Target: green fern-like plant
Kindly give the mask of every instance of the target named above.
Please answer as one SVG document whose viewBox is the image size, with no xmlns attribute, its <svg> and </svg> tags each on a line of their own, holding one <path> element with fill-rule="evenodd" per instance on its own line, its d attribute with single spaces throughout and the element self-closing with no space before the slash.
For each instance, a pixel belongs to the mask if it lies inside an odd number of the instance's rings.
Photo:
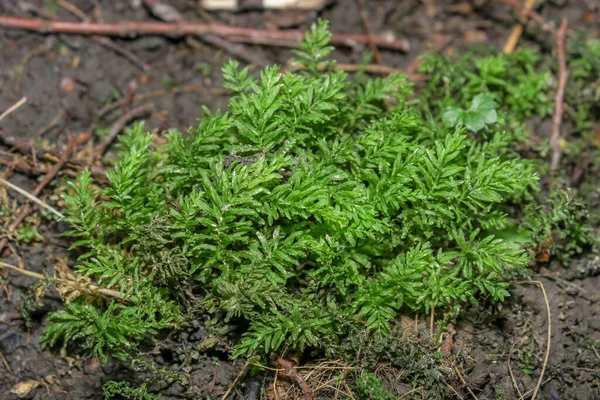
<svg viewBox="0 0 600 400">
<path fill-rule="evenodd" d="M 179 326 L 199 308 L 249 323 L 232 357 L 262 357 L 285 346 L 301 350 L 335 342 L 353 324 L 381 335 L 390 331 L 403 310 L 453 310 L 487 297 L 499 302 L 508 295 L 506 282 L 511 274 L 524 268 L 529 260 L 524 251 L 488 232 L 505 228 L 511 205 L 523 203 L 538 182 L 533 164 L 518 155 L 519 138 L 510 131 L 505 110 L 515 98 L 507 92 L 489 94 L 492 87 L 502 86 L 502 63 L 487 61 L 478 68 L 486 71 L 484 82 L 471 81 L 464 103 L 453 103 L 464 114 L 445 125 L 441 118 L 446 102 L 432 103 L 429 114 L 420 102 L 412 101 L 413 85 L 400 73 L 376 79 L 351 79 L 325 57 L 331 52 L 326 22 L 315 23 L 296 55 L 302 71 L 282 73 L 277 66 L 265 68 L 257 78 L 233 61 L 224 66 L 225 86 L 233 91 L 227 112 L 206 112 L 203 120 L 186 134 L 171 130 L 166 145 L 155 148 L 140 124 L 121 138 L 120 159 L 108 174 L 109 186 L 94 190 L 89 172 L 82 173 L 66 198 L 75 247 L 84 249 L 77 271 L 122 294 L 125 301 L 88 304 L 81 298 L 53 315 L 42 342 L 46 345 L 79 340 L 101 357 L 123 358 L 135 352 L 136 345 L 158 330 Z M 530 103 L 523 102 L 520 113 L 530 112 Z"/>
</svg>

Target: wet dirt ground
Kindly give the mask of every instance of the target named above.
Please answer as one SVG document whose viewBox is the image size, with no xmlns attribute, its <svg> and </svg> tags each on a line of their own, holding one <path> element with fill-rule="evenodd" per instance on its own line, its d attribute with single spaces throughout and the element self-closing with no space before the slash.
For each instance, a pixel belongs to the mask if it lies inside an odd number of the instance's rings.
<svg viewBox="0 0 600 400">
<path fill-rule="evenodd" d="M 145 119 L 147 130 L 161 132 L 174 128 L 186 131 L 202 114 L 202 104 L 213 110 L 226 107 L 227 98 L 220 89 L 220 67 L 230 56 L 227 52 L 198 41 L 152 36 L 112 40 L 114 44 L 136 57 L 133 61 L 94 38 L 68 34 L 44 34 L 0 28 L 0 109 L 4 110 L 26 95 L 27 104 L 0 122 L 0 129 L 9 137 L 33 141 L 41 147 L 61 149 L 69 135 L 75 136 L 82 155 L 123 114 L 123 106 L 109 108 L 112 103 L 136 95 L 129 109 L 148 104 L 152 111 Z M 519 398 L 508 370 L 508 357 L 519 390 L 527 399 L 538 380 L 546 349 L 548 326 L 546 302 L 539 286 L 529 284 L 512 286 L 512 297 L 493 313 L 477 308 L 465 313 L 455 326 L 453 352 L 467 360 L 457 367 L 465 380 L 454 388 L 464 399 L 475 395 L 480 399 Z M 62 305 L 57 293 L 50 292 L 33 311 L 30 330 L 20 312 L 26 291 L 36 279 L 2 269 L 3 282 L 0 287 L 0 399 L 19 398 L 11 392 L 20 382 L 26 390 L 25 399 L 103 399 L 101 384 L 110 379 L 122 379 L 133 374 L 129 366 L 110 362 L 104 367 L 87 353 L 40 349 L 39 336 L 47 324 L 46 315 Z M 551 350 L 538 399 L 600 399 L 600 355 L 594 345 L 600 338 L 600 260 L 578 260 L 568 269 L 550 264 L 542 279 L 551 314 Z M 410 69 L 429 43 L 443 50 L 477 44 L 501 47 L 516 21 L 509 6 L 490 1 L 367 1 L 370 26 L 377 35 L 392 32 L 410 43 L 409 52 L 381 50 L 383 65 Z M 306 29 L 318 16 L 329 20 L 333 33 L 364 33 L 355 1 L 338 0 L 320 11 L 270 11 L 216 12 L 209 14 L 215 21 L 231 25 L 273 29 Z M 176 383 L 161 389 L 165 398 L 221 398 L 244 364 L 227 360 L 224 343 L 208 358 L 185 361 L 192 379 L 188 388 Z M 66 226 L 42 218 L 38 230 L 43 239 L 32 245 L 13 243 L 1 253 L 4 261 L 39 273 L 52 270 L 58 258 L 66 256 L 69 240 L 60 236 Z M 565 17 L 573 29 L 587 30 L 598 37 L 600 30 L 600 11 L 595 0 L 545 1 L 539 12 L 550 21 Z M 157 19 L 138 1 L 97 2 L 72 0 L 71 4 L 87 15 L 106 21 L 151 21 Z M 78 17 L 57 1 L 0 1 L 0 15 L 50 18 L 77 21 Z M 203 325 L 199 322 L 178 336 L 178 344 L 168 339 L 147 350 L 159 366 L 175 365 L 183 347 L 203 341 Z M 267 63 L 285 64 L 291 54 L 288 48 L 252 45 L 245 48 Z M 187 21 L 203 21 L 194 1 L 169 1 Z M 9 180 L 31 192 L 37 184 L 39 175 L 11 170 Z M 359 63 L 367 46 L 337 50 L 333 56 L 342 62 Z M 553 43 L 533 28 L 527 29 L 520 43 L 531 41 L 549 49 Z M 49 187 L 40 197 L 56 205 L 57 197 Z M 9 201 L 23 202 L 25 198 L 9 190 Z M 62 177 L 55 181 L 54 188 L 62 186 Z M 0 151 L 14 153 L 7 144 Z M 6 165 L 1 165 L 0 174 L 8 173 Z"/>
</svg>

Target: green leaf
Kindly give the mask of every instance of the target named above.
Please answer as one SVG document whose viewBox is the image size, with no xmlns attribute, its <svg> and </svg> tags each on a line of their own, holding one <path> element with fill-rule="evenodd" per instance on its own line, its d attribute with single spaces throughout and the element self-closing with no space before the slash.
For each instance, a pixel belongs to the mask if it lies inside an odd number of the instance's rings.
<svg viewBox="0 0 600 400">
<path fill-rule="evenodd" d="M 457 107 L 448 107 L 444 110 L 443 117 L 447 124 L 452 127 L 456 126 L 463 125 L 468 129 L 472 131 L 477 132 L 486 126 L 496 122 L 498 118 L 496 110 L 499 106 L 491 96 L 484 94 L 479 94 L 473 98 L 471 107 L 467 110 Z"/>
</svg>

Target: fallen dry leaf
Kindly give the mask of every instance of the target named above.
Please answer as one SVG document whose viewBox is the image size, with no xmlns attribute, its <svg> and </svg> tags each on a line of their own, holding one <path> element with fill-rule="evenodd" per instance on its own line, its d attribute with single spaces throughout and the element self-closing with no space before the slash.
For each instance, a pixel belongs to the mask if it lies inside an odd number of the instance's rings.
<svg viewBox="0 0 600 400">
<path fill-rule="evenodd" d="M 38 381 L 31 379 L 25 381 L 17 383 L 11 388 L 10 392 L 16 395 L 20 398 L 26 397 L 33 389 L 37 388 L 40 384 Z"/>
</svg>

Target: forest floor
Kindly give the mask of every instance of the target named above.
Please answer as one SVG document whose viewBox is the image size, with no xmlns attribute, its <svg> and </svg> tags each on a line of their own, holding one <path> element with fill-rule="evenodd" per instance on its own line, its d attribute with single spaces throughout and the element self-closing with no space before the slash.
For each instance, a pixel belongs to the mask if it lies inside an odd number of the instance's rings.
<svg viewBox="0 0 600 400">
<path fill-rule="evenodd" d="M 141 119 L 157 137 L 172 127 L 186 132 L 202 114 L 202 104 L 213 110 L 227 107 L 227 93 L 220 88 L 222 64 L 232 56 L 224 44 L 209 44 L 210 39 L 174 38 L 157 35 L 123 39 L 62 33 L 42 33 L 0 27 L 0 110 L 5 110 L 24 96 L 28 101 L 0 122 L 0 177 L 32 193 L 62 154 L 69 137 L 76 150 L 39 197 L 60 209 L 65 178 L 82 168 L 109 132 Z M 452 388 L 463 398 L 518 398 L 515 383 L 525 398 L 531 395 L 539 377 L 547 349 L 548 329 L 551 325 L 551 348 L 538 398 L 549 399 L 600 399 L 600 351 L 595 346 L 600 340 L 600 260 L 575 260 L 568 269 L 551 263 L 540 270 L 547 301 L 539 285 L 516 285 L 511 288 L 511 297 L 492 314 L 478 307 L 464 313 L 454 327 L 452 352 L 462 356 L 462 365 L 455 365 L 463 379 Z M 61 308 L 62 301 L 56 292 L 49 292 L 32 311 L 29 325 L 21 313 L 26 295 L 35 278 L 7 270 L 0 270 L 0 399 L 103 399 L 101 384 L 110 379 L 121 379 L 131 375 L 131 367 L 113 362 L 103 366 L 87 353 L 41 350 L 39 337 L 47 323 L 47 313 Z M 477 45 L 503 47 L 517 20 L 514 8 L 499 1 L 454 1 L 380 0 L 367 2 L 366 12 L 373 35 L 393 34 L 410 47 L 405 51 L 381 48 L 381 65 L 414 72 L 418 56 L 431 45 L 441 52 Z M 16 231 L 8 228 L 27 200 L 21 194 L 0 188 L 0 202 L 13 212 L 0 216 L 1 236 L 12 238 L 0 250 L 2 261 L 36 272 L 52 271 L 58 260 L 66 257 L 70 241 L 61 235 L 67 227 L 35 210 Z M 306 30 L 317 17 L 328 19 L 333 33 L 365 34 L 357 1 L 335 1 L 320 11 L 248 11 L 203 13 L 192 0 L 168 1 L 185 20 L 273 30 Z M 129 21 L 155 21 L 166 16 L 151 12 L 141 1 L 4 1 L 0 1 L 0 15 L 75 21 L 82 18 L 108 22 Z M 202 398 L 221 398 L 244 366 L 243 360 L 232 361 L 217 347 L 210 356 L 189 362 L 192 389 Z M 600 9 L 594 0 L 543 1 L 536 11 L 550 22 L 565 18 L 572 29 L 588 31 L 591 36 L 600 37 Z M 146 349 L 159 366 L 178 363 L 180 343 L 194 344 L 203 341 L 201 325 L 180 333 L 176 344 L 172 339 L 161 340 L 155 349 Z M 292 54 L 288 47 L 244 43 L 240 54 L 263 63 L 285 65 Z M 552 57 L 554 42 L 529 23 L 519 43 L 535 43 Z M 359 65 L 368 45 L 356 45 L 335 50 L 334 57 L 341 63 Z M 162 389 L 163 396 L 169 399 L 188 398 L 188 388 L 176 383 Z M 34 240 L 14 240 L 17 232 Z M 104 164 L 96 161 L 95 168 L 101 173 Z M 22 389 L 21 396 L 10 392 Z M 512 365 L 513 381 L 507 365 Z M 549 125 L 539 124 L 539 130 Z"/>
</svg>

